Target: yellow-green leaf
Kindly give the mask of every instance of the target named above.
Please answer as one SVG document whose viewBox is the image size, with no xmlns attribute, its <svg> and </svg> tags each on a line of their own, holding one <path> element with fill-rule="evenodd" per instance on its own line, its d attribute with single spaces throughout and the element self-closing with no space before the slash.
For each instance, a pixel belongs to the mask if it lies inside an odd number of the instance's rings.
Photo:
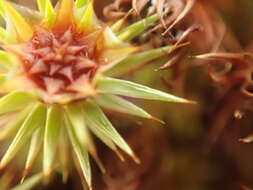
<svg viewBox="0 0 253 190">
<path fill-rule="evenodd" d="M 93 126 L 90 126 L 90 130 L 106 145 L 117 154 L 119 158 L 123 161 L 124 159 L 120 152 L 118 150 L 116 146 L 111 139 L 111 138 L 108 137 L 108 136 L 92 127 Z"/>
<path fill-rule="evenodd" d="M 69 119 L 73 127 L 78 138 L 78 139 L 82 145 L 87 145 L 87 140 L 88 140 L 86 135 L 86 126 L 85 121 L 83 115 L 83 111 L 82 104 L 78 103 L 74 104 L 73 104 L 66 106 L 66 111 Z"/>
<path fill-rule="evenodd" d="M 39 11 L 32 9 L 29 8 L 25 6 L 21 6 L 20 4 L 12 3 L 10 4 L 25 18 L 30 22 L 35 23 L 37 23 L 41 21 L 43 17 L 41 16 L 43 16 Z"/>
<path fill-rule="evenodd" d="M 52 4 L 51 0 L 37 0 L 37 5 L 41 13 L 43 13 L 44 17 L 44 21 L 43 21 L 46 26 L 51 26 L 53 23 L 55 19 L 56 15 L 55 11 Z"/>
<path fill-rule="evenodd" d="M 98 92 L 108 94 L 121 95 L 130 97 L 137 98 L 152 100 L 157 100 L 169 102 L 188 103 L 193 103 L 187 100 L 167 93 L 157 90 L 153 89 L 149 87 L 132 82 L 108 77 L 102 77 L 98 79 L 97 84 L 97 88 Z"/>
<path fill-rule="evenodd" d="M 128 44 L 121 41 L 112 30 L 108 27 L 107 26 L 104 30 L 103 35 L 104 37 L 103 38 L 104 46 L 107 48 L 113 48 L 121 46 L 125 46 L 128 45 Z"/>
<path fill-rule="evenodd" d="M 16 111 L 20 109 L 24 108 L 28 105 L 33 102 L 33 97 L 29 94 L 25 92 L 17 91 L 15 91 L 8 94 L 0 99 L 0 114 L 4 114 L 10 112 Z"/>
<path fill-rule="evenodd" d="M 0 42 L 4 43 L 5 45 L 7 36 L 6 34 L 6 30 L 4 28 L 0 27 Z"/>
<path fill-rule="evenodd" d="M 175 47 L 177 46 L 168 46 L 164 47 L 151 50 L 143 51 L 145 52 L 138 53 L 131 55 L 128 56 L 119 62 L 109 65 L 102 70 L 107 76 L 119 76 L 132 70 L 148 62 L 158 58 L 162 56 L 167 55 L 177 48 Z"/>
<path fill-rule="evenodd" d="M 60 108 L 56 105 L 52 105 L 48 108 L 47 113 L 46 124 L 45 129 L 44 142 L 43 161 L 43 170 L 44 176 L 49 176 L 53 168 L 53 163 L 56 150 L 58 143 L 59 136 L 61 127 L 63 125 L 62 114 Z"/>
<path fill-rule="evenodd" d="M 126 18 L 125 17 L 117 21 L 110 27 L 113 32 L 118 33 L 122 28 L 125 22 Z"/>
<path fill-rule="evenodd" d="M 154 14 L 135 23 L 131 25 L 125 29 L 121 32 L 119 33 L 118 38 L 123 41 L 129 41 L 131 40 L 142 33 L 143 31 L 147 29 L 150 25 L 151 24 L 155 22 L 159 19 L 159 16 L 156 14 Z"/>
<path fill-rule="evenodd" d="M 4 18 L 6 18 L 6 15 L 4 6 L 1 2 L 0 5 L 0 15 Z"/>
<path fill-rule="evenodd" d="M 0 66 L 6 68 L 8 68 L 12 66 L 13 65 L 9 54 L 5 51 L 0 50 Z"/>
<path fill-rule="evenodd" d="M 70 138 L 71 143 L 73 147 L 73 149 L 76 155 L 80 166 L 82 170 L 82 172 L 87 183 L 90 189 L 91 189 L 91 169 L 89 160 L 89 156 L 87 150 L 83 148 L 81 144 L 78 139 L 77 134 L 76 135 L 74 128 L 73 130 L 73 126 L 70 122 L 66 116 L 65 117 L 65 122 L 66 128 L 68 132 L 68 134 Z"/>
<path fill-rule="evenodd" d="M 44 21 L 46 25 L 47 26 L 51 26 L 54 22 L 56 17 L 56 13 L 52 5 L 50 0 L 46 0 L 47 4 L 46 2 L 45 16 Z"/>
<path fill-rule="evenodd" d="M 145 111 L 141 108 L 126 100 L 118 96 L 106 94 L 101 94 L 103 95 L 99 95 L 96 99 L 96 101 L 100 106 L 119 112 L 129 114 L 145 118 L 152 119 L 152 116 Z"/>
<path fill-rule="evenodd" d="M 7 74 L 0 74 L 0 85 L 2 85 L 7 79 Z"/>
<path fill-rule="evenodd" d="M 37 5 L 40 12 L 45 13 L 46 6 L 47 0 L 37 0 Z"/>
<path fill-rule="evenodd" d="M 20 14 L 5 0 L 1 0 L 3 1 L 0 1 L 0 6 L 2 6 L 5 8 L 5 12 L 6 16 L 7 17 L 11 20 L 8 20 L 13 24 L 18 34 L 18 36 L 21 40 L 26 41 L 30 39 L 33 33 L 33 29 L 32 28 Z"/>
<path fill-rule="evenodd" d="M 10 18 L 9 17 L 8 15 L 5 20 L 6 20 L 6 29 L 4 42 L 7 44 L 8 42 L 8 44 L 11 43 L 17 43 L 18 41 L 18 35 L 14 24 L 12 23 Z"/>
<path fill-rule="evenodd" d="M 24 182 L 23 181 L 28 174 L 30 170 L 31 169 L 34 162 L 35 162 L 36 158 L 40 152 L 43 140 L 43 135 L 42 135 L 43 130 L 44 129 L 40 128 L 36 130 L 32 137 L 30 145 L 26 162 L 25 167 L 25 171 L 24 169 L 22 180 L 20 181 Z"/>
<path fill-rule="evenodd" d="M 17 115 L 15 119 L 11 121 L 7 124 L 4 126 L 3 127 L 0 132 L 0 140 L 2 140 L 10 137 L 16 134 L 18 130 L 24 121 L 27 116 L 30 112 L 32 108 L 32 105 L 30 105 L 26 107 L 22 112 Z"/>
<path fill-rule="evenodd" d="M 97 152 L 91 136 L 89 131 L 88 130 L 84 119 L 83 112 L 83 104 L 81 103 L 75 103 L 77 104 L 72 104 L 67 106 L 66 109 L 66 111 L 70 121 L 71 122 L 79 141 L 84 148 L 86 148 L 95 160 L 99 166 L 102 172 L 103 171 L 104 173 L 105 170 L 102 164 L 97 155 Z"/>
<path fill-rule="evenodd" d="M 59 8 L 57 12 L 56 21 L 53 27 L 61 30 L 65 30 L 69 28 L 73 23 L 74 9 L 74 5 L 73 0 L 61 0 L 59 4 Z"/>
<path fill-rule="evenodd" d="M 2 168 L 7 165 L 10 161 L 20 149 L 27 141 L 29 137 L 33 134 L 34 131 L 40 127 L 44 126 L 45 122 L 46 114 L 46 108 L 43 104 L 39 103 L 38 104 L 34 106 L 30 113 L 25 120 L 23 124 L 20 128 L 14 139 L 9 147 L 7 151 L 4 155 L 2 159 L 0 164 L 0 168 Z"/>
<path fill-rule="evenodd" d="M 60 152 L 59 150 L 60 162 L 62 175 L 63 181 L 63 183 L 66 183 L 68 179 L 69 173 L 69 166 L 70 168 L 69 160 L 71 160 L 71 158 L 69 158 L 70 153 L 71 155 L 69 141 L 67 132 L 65 128 L 63 127 L 61 130 L 60 138 L 59 140 L 59 144 L 61 148 Z"/>
<path fill-rule="evenodd" d="M 132 157 L 138 162 L 138 160 L 132 150 L 129 146 L 116 130 L 112 125 L 111 123 L 104 114 L 102 110 L 97 106 L 97 104 L 90 100 L 86 100 L 84 104 L 84 115 L 85 119 L 91 129 L 92 127 L 94 131 L 95 130 L 99 132 L 99 133 L 104 135 L 112 141 L 119 147 L 128 154 Z"/>
<path fill-rule="evenodd" d="M 91 0 L 87 6 L 81 19 L 79 24 L 79 28 L 83 29 L 85 31 L 90 31 L 90 30 L 98 27 L 98 21 L 94 12 L 93 6 L 93 2 Z"/>
<path fill-rule="evenodd" d="M 5 29 L 1 27 L 1 39 L 0 39 L 2 43 L 12 43 L 16 42 L 17 38 L 17 32 L 13 23 L 11 20 L 10 16 L 7 16 L 9 15 L 5 13 L 7 12 L 4 6 L 4 4 L 2 0 L 0 3 L 0 15 L 4 18 L 5 22 Z"/>
<path fill-rule="evenodd" d="M 137 51 L 138 49 L 138 47 L 124 46 L 126 47 L 116 47 L 113 49 L 108 49 L 103 51 L 100 56 L 101 61 L 106 61 L 104 62 L 109 63 L 107 67 L 107 64 L 105 67 L 101 67 L 101 70 L 99 71 L 103 72 L 104 69 L 106 69 L 112 65 L 119 62 L 125 58 L 130 56 L 130 54 Z"/>
<path fill-rule="evenodd" d="M 77 8 L 81 8 L 89 3 L 90 3 L 91 0 L 76 0 L 75 3 L 75 4 Z"/>
<path fill-rule="evenodd" d="M 38 174 L 36 175 L 35 175 L 29 178 L 23 183 L 11 189 L 12 190 L 30 190 L 40 183 L 42 179 L 43 175 L 42 174 Z"/>
</svg>

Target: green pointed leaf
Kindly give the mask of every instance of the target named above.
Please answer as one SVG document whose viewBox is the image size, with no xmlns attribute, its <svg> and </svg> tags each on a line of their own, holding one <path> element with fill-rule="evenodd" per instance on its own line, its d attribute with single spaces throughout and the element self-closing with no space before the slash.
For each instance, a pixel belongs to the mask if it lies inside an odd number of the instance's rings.
<svg viewBox="0 0 253 190">
<path fill-rule="evenodd" d="M 7 44 L 8 42 L 8 44 L 13 43 L 17 43 L 17 36 L 18 36 L 14 25 L 11 21 L 9 17 L 6 17 L 6 29 L 4 42 Z"/>
<path fill-rule="evenodd" d="M 136 47 L 127 46 L 123 47 L 116 47 L 112 49 L 108 49 L 103 51 L 100 56 L 100 59 L 104 61 L 105 59 L 108 64 L 109 65 L 105 64 L 105 67 L 109 66 L 109 68 L 112 63 L 112 65 L 116 63 L 117 63 L 127 57 L 132 53 L 137 51 L 139 49 Z M 102 66 L 100 71 L 104 72 Z"/>
<path fill-rule="evenodd" d="M 110 27 L 113 32 L 116 33 L 120 32 L 120 31 L 122 28 L 124 24 L 126 19 L 125 18 L 125 17 L 117 21 Z"/>
<path fill-rule="evenodd" d="M 30 190 L 40 183 L 42 179 L 43 175 L 42 174 L 38 174 L 36 175 L 35 175 L 26 180 L 25 182 L 11 189 L 12 190 Z"/>
<path fill-rule="evenodd" d="M 79 24 L 79 28 L 81 28 L 81 29 L 89 31 L 90 30 L 98 27 L 98 21 L 94 12 L 93 5 L 93 4 L 91 1 L 87 6 L 85 10 L 83 15 Z"/>
<path fill-rule="evenodd" d="M 84 6 L 80 8 L 75 8 L 74 11 L 74 18 L 75 18 L 77 23 L 81 23 L 80 22 L 85 12 L 87 6 Z"/>
<path fill-rule="evenodd" d="M 37 11 L 33 9 L 27 8 L 29 7 L 22 6 L 19 4 L 13 3 L 15 2 L 10 2 L 10 3 L 23 17 L 32 21 L 40 21 L 42 17 L 42 15 Z M 7 18 L 4 6 L 3 4 L 0 4 L 0 14 L 2 17 L 6 19 Z M 44 0 L 40 1 L 43 3 L 46 1 Z M 36 0 L 38 1 L 40 0 Z"/>
<path fill-rule="evenodd" d="M 121 160 L 124 160 L 123 156 L 121 155 L 116 146 L 111 139 L 112 138 L 110 138 L 106 135 L 100 131 L 96 130 L 96 128 L 94 128 L 91 126 L 90 125 L 90 129 L 103 143 L 116 153 Z"/>
<path fill-rule="evenodd" d="M 101 70 L 103 71 L 105 75 L 110 76 L 119 76 L 132 70 L 148 62 L 158 58 L 162 56 L 167 55 L 176 49 L 176 46 L 168 46 L 164 47 L 151 50 L 143 51 L 145 52 L 138 53 L 128 56 L 124 59 L 117 63 L 113 65 L 113 64 L 108 66 Z"/>
<path fill-rule="evenodd" d="M 7 36 L 6 34 L 6 30 L 4 28 L 0 27 L 0 42 L 4 43 L 5 45 Z"/>
<path fill-rule="evenodd" d="M 0 114 L 3 114 L 11 112 L 16 111 L 25 107 L 31 103 L 32 103 L 34 99 L 33 99 L 31 95 L 25 92 L 17 91 L 16 91 L 8 94 L 0 99 Z"/>
<path fill-rule="evenodd" d="M 42 133 L 43 132 L 42 128 L 40 128 L 36 130 L 32 137 L 26 162 L 25 167 L 25 171 L 24 169 L 23 175 L 22 182 L 28 174 L 30 170 L 31 169 L 34 162 L 35 162 L 36 158 L 40 152 L 43 140 L 43 136 Z"/>
<path fill-rule="evenodd" d="M 34 131 L 40 127 L 44 126 L 45 122 L 46 114 L 46 108 L 43 104 L 39 103 L 38 104 L 34 106 L 30 113 L 25 120 L 23 124 L 19 130 L 17 134 L 9 147 L 7 151 L 4 155 L 2 159 L 0 164 L 0 168 L 2 168 L 8 164 L 9 162 L 15 155 L 20 149 L 27 141 L 29 137 L 33 134 Z"/>
<path fill-rule="evenodd" d="M 108 94 L 120 95 L 125 96 L 136 98 L 146 99 L 151 100 L 157 100 L 169 102 L 190 103 L 188 100 L 181 98 L 175 96 L 158 90 L 153 89 L 143 85 L 138 84 L 133 82 L 107 77 L 102 77 L 98 79 L 97 84 L 97 88 L 98 92 Z"/>
<path fill-rule="evenodd" d="M 61 129 L 60 140 L 59 139 L 60 146 L 61 148 L 59 152 L 60 160 L 61 169 L 63 181 L 63 183 L 66 183 L 68 179 L 69 173 L 69 159 L 70 161 L 69 155 L 71 154 L 70 149 L 70 145 L 67 132 L 65 128 L 64 127 Z"/>
<path fill-rule="evenodd" d="M 4 18 L 6 18 L 5 9 L 3 5 L 4 4 L 0 4 L 0 15 Z"/>
<path fill-rule="evenodd" d="M 94 130 L 98 131 L 98 133 L 102 134 L 106 137 L 110 139 L 119 147 L 124 151 L 135 159 L 137 159 L 136 158 L 132 150 L 125 141 L 116 130 L 112 125 L 111 123 L 104 114 L 102 110 L 97 106 L 97 104 L 90 100 L 87 100 L 84 104 L 84 115 L 85 119 L 88 124 L 88 126 Z"/>
<path fill-rule="evenodd" d="M 45 11 L 47 0 L 37 0 L 37 5 L 40 12 L 45 13 Z"/>
<path fill-rule="evenodd" d="M 128 44 L 121 41 L 109 27 L 107 27 L 104 29 L 103 36 L 104 36 L 103 39 L 104 46 L 107 48 L 111 48 L 120 47 L 128 45 Z"/>
<path fill-rule="evenodd" d="M 87 145 L 87 141 L 88 139 L 86 131 L 86 126 L 85 121 L 83 115 L 83 109 L 82 104 L 78 103 L 76 104 L 72 104 L 67 106 L 66 109 L 67 114 L 70 121 L 74 129 L 79 141 L 82 145 Z"/>
<path fill-rule="evenodd" d="M 7 11 L 4 4 L 5 1 L 0 1 L 0 15 L 4 18 L 5 22 L 5 29 L 2 28 L 1 31 L 1 41 L 4 43 L 15 43 L 17 38 L 17 31 L 16 31 L 14 23 L 12 21 L 10 16 L 8 16 Z"/>
<path fill-rule="evenodd" d="M 47 117 L 46 122 L 44 139 L 43 166 L 43 170 L 44 176 L 49 176 L 53 168 L 53 164 L 54 158 L 56 151 L 58 143 L 59 136 L 61 127 L 63 123 L 61 110 L 60 109 L 57 105 L 52 105 L 48 108 L 47 113 Z"/>
<path fill-rule="evenodd" d="M 85 6 L 89 3 L 90 3 L 90 0 L 76 0 L 75 3 L 75 4 L 77 8 L 81 8 Z"/>
<path fill-rule="evenodd" d="M 30 39 L 33 33 L 33 29 L 23 16 L 7 1 L 3 0 L 1 1 L 0 2 L 0 6 L 3 6 L 5 11 L 5 16 L 8 17 L 4 19 L 6 19 L 6 22 L 11 22 L 14 27 L 16 33 L 18 34 L 19 38 L 20 39 L 26 41 Z"/>
<path fill-rule="evenodd" d="M 50 26 L 51 26 L 51 23 L 52 25 L 56 17 L 56 14 L 54 9 L 50 0 L 46 0 L 47 2 L 45 12 L 45 23 Z"/>
<path fill-rule="evenodd" d="M 2 85 L 7 79 L 7 74 L 0 74 L 0 85 Z"/>
<path fill-rule="evenodd" d="M 8 68 L 12 66 L 13 65 L 9 54 L 7 52 L 3 51 L 0 50 L 0 66 L 6 68 Z"/>
<path fill-rule="evenodd" d="M 95 129 L 91 126 L 90 129 L 101 141 L 114 151 L 116 151 L 117 147 L 116 146 L 111 139 L 112 138 L 110 138 L 106 135 L 103 134 L 105 133 L 102 133 L 99 131 Z"/>
<path fill-rule="evenodd" d="M 55 19 L 56 15 L 56 13 L 53 7 L 51 0 L 37 0 L 37 4 L 40 11 L 40 12 L 44 14 L 44 22 L 47 26 L 51 26 L 51 25 Z"/>
<path fill-rule="evenodd" d="M 35 158 L 40 151 L 40 147 L 41 147 L 43 141 L 43 137 L 42 132 L 43 132 L 42 128 L 40 128 L 36 130 L 32 137 L 31 142 L 29 149 L 29 150 L 28 154 L 25 168 L 27 169 L 30 168 L 35 159 Z"/>
<path fill-rule="evenodd" d="M 117 63 L 124 58 L 130 56 L 128 55 L 139 50 L 139 47 L 133 46 L 127 43 L 123 42 L 117 38 L 117 37 L 108 26 L 104 29 L 103 36 L 103 48 L 105 48 L 105 50 L 101 53 L 100 58 L 102 60 L 106 60 L 106 62 L 111 63 L 108 65 L 111 65 Z"/>
<path fill-rule="evenodd" d="M 42 14 L 38 11 L 33 9 L 31 9 L 25 6 L 21 6 L 20 4 L 12 3 L 11 3 L 14 8 L 25 18 L 32 22 L 33 23 L 37 23 L 41 21 L 43 17 L 42 18 Z"/>
<path fill-rule="evenodd" d="M 152 116 L 145 111 L 141 108 L 126 100 L 120 97 L 114 95 L 110 95 L 104 94 L 105 95 L 100 95 L 96 98 L 96 102 L 101 106 L 118 112 L 129 114 L 145 118 L 152 119 Z"/>
<path fill-rule="evenodd" d="M 88 130 L 84 119 L 83 112 L 83 104 L 81 103 L 75 103 L 77 104 L 72 104 L 67 106 L 66 109 L 67 114 L 70 121 L 71 122 L 79 141 L 83 147 L 87 149 L 89 153 L 90 153 L 97 163 L 101 170 L 102 171 L 104 172 L 105 170 L 102 164 L 97 155 L 97 152 L 91 136 L 89 131 Z"/>
<path fill-rule="evenodd" d="M 65 118 L 65 122 L 66 128 L 68 132 L 69 137 L 75 153 L 77 157 L 79 163 L 82 170 L 82 172 L 87 183 L 90 188 L 91 186 L 91 169 L 90 165 L 88 152 L 84 149 L 79 141 L 74 129 L 72 125 L 66 116 Z"/>
<path fill-rule="evenodd" d="M 134 38 L 139 35 L 150 26 L 150 24 L 154 23 L 155 22 L 159 19 L 159 16 L 156 14 L 154 14 L 133 24 L 128 27 L 118 35 L 118 38 L 123 41 L 129 41 L 133 39 Z"/>
<path fill-rule="evenodd" d="M 8 123 L 7 125 L 3 126 L 3 127 L 0 132 L 0 140 L 2 140 L 10 137 L 16 134 L 18 130 L 30 112 L 32 108 L 32 105 L 30 105 L 26 107 L 22 112 L 18 114 L 16 118 Z"/>
</svg>

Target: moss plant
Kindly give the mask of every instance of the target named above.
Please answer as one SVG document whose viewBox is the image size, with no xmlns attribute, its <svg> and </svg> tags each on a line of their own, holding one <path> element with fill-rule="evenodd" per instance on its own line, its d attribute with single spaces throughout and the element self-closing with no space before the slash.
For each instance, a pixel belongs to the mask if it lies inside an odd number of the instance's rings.
<svg viewBox="0 0 253 190">
<path fill-rule="evenodd" d="M 156 119 L 148 113 L 122 97 L 123 96 L 137 98 L 170 102 L 189 103 L 190 101 L 132 82 L 116 78 L 112 78 L 134 66 L 139 65 L 160 57 L 165 56 L 178 47 L 172 46 L 167 46 L 144 51 L 130 43 L 132 39 L 138 36 L 160 18 L 155 14 L 136 22 L 124 28 L 124 18 L 109 26 L 97 19 L 93 10 L 92 0 L 60 0 L 54 8 L 50 0 L 37 0 L 39 12 L 30 9 L 29 13 L 34 12 L 37 22 L 33 22 L 22 13 L 18 11 L 6 0 L 0 0 L 0 12 L 5 21 L 5 26 L 0 28 L 0 39 L 1 43 L 0 60 L 1 70 L 0 79 L 1 85 L 0 114 L 5 120 L 0 133 L 0 139 L 14 137 L 0 163 L 1 168 L 5 167 L 14 157 L 19 155 L 22 147 L 30 143 L 23 177 L 27 175 L 41 149 L 43 150 L 43 176 L 47 178 L 58 165 L 53 161 L 59 161 L 61 170 L 66 178 L 68 171 L 67 159 L 72 151 L 77 159 L 77 167 L 81 170 L 87 184 L 91 189 L 91 170 L 89 160 L 89 154 L 95 159 L 103 171 L 103 167 L 97 155 L 90 133 L 92 132 L 123 159 L 118 148 L 129 154 L 138 164 L 140 161 L 128 145 L 114 128 L 103 112 L 100 107 L 108 108 L 115 111 L 150 119 Z"/>
</svg>

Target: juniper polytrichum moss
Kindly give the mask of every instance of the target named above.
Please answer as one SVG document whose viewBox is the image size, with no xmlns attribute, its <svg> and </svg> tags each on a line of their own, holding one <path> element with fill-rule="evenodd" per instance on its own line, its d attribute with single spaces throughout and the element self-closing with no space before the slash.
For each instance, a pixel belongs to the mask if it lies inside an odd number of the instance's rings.
<svg viewBox="0 0 253 190">
<path fill-rule="evenodd" d="M 90 132 L 94 133 L 97 137 L 123 159 L 118 148 L 131 156 L 137 163 L 141 162 L 129 146 L 119 134 L 105 115 L 101 108 L 107 108 L 114 111 L 137 116 L 148 119 L 159 120 L 123 97 L 129 97 L 170 102 L 191 103 L 191 101 L 132 82 L 116 78 L 121 74 L 136 66 L 166 55 L 177 48 L 177 46 L 166 46 L 153 49 L 145 49 L 131 44 L 131 40 L 138 36 L 159 19 L 158 15 L 154 14 L 137 21 L 131 25 L 125 26 L 123 18 L 110 25 L 99 20 L 94 13 L 92 0 L 60 0 L 54 8 L 50 0 L 37 0 L 39 12 L 25 8 L 18 8 L 6 0 L 0 0 L 0 14 L 4 19 L 4 23 L 0 29 L 0 39 L 1 43 L 0 60 L 1 71 L 0 76 L 0 89 L 2 96 L 0 100 L 0 112 L 2 120 L 0 135 L 1 140 L 14 137 L 0 163 L 1 168 L 5 167 L 15 156 L 19 156 L 21 148 L 29 146 L 23 177 L 26 177 L 38 155 L 43 149 L 43 173 L 39 176 L 48 177 L 56 167 L 62 171 L 63 177 L 67 178 L 68 172 L 68 165 L 66 160 L 73 151 L 77 161 L 77 168 L 81 170 L 84 178 L 90 188 L 92 184 L 89 154 L 93 157 L 103 171 L 103 166 L 98 157 Z"/>
</svg>

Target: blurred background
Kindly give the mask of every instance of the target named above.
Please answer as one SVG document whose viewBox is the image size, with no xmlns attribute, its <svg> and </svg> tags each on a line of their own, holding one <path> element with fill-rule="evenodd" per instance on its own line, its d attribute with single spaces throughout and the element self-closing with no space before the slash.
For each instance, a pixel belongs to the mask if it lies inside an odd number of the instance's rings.
<svg viewBox="0 0 253 190">
<path fill-rule="evenodd" d="M 198 105 L 184 105 L 145 101 L 138 101 L 146 110 L 167 123 L 163 126 L 153 121 L 148 121 L 128 116 L 107 113 L 111 120 L 143 162 L 138 166 L 130 159 L 123 163 L 107 148 L 101 143 L 97 141 L 100 156 L 107 170 L 105 175 L 101 174 L 95 163 L 92 163 L 93 169 L 93 182 L 95 190 L 170 190 L 245 190 L 253 188 L 253 144 L 245 144 L 238 140 L 253 133 L 253 123 L 252 104 L 249 98 L 237 94 L 237 88 L 229 80 L 222 84 L 210 78 L 210 64 L 220 62 L 215 60 L 208 61 L 195 59 L 191 56 L 213 52 L 222 52 L 239 53 L 245 51 L 251 51 L 253 47 L 253 0 L 197 0 L 191 10 L 172 30 L 173 35 L 179 34 L 191 27 L 197 25 L 202 29 L 189 34 L 185 40 L 192 43 L 174 55 L 179 57 L 173 62 L 173 66 L 163 70 L 156 70 L 165 63 L 164 60 L 156 60 L 123 77 L 196 101 Z M 73 171 L 67 183 L 62 185 L 61 176 L 56 174 L 51 183 L 46 186 L 38 186 L 36 190 L 53 190 L 58 189 L 65 190 L 81 190 L 78 174 Z M 116 18 L 109 18 L 103 15 L 105 7 L 112 3 L 112 0 L 95 0 L 97 14 L 101 19 L 109 21 Z M 22 172 L 22 168 L 13 167 L 7 169 L 12 175 L 2 178 L 2 181 L 20 179 L 12 174 Z M 35 8 L 35 0 L 17 0 L 14 2 Z M 151 38 L 161 37 L 159 32 L 152 34 Z M 132 43 L 140 44 L 142 40 L 138 39 Z M 183 5 L 187 2 L 182 0 Z M 174 2 L 181 0 L 170 0 Z M 246 105 L 247 109 L 241 106 Z M 227 85 L 232 88 L 227 89 Z M 126 0 L 126 4 L 130 1 Z"/>
</svg>

